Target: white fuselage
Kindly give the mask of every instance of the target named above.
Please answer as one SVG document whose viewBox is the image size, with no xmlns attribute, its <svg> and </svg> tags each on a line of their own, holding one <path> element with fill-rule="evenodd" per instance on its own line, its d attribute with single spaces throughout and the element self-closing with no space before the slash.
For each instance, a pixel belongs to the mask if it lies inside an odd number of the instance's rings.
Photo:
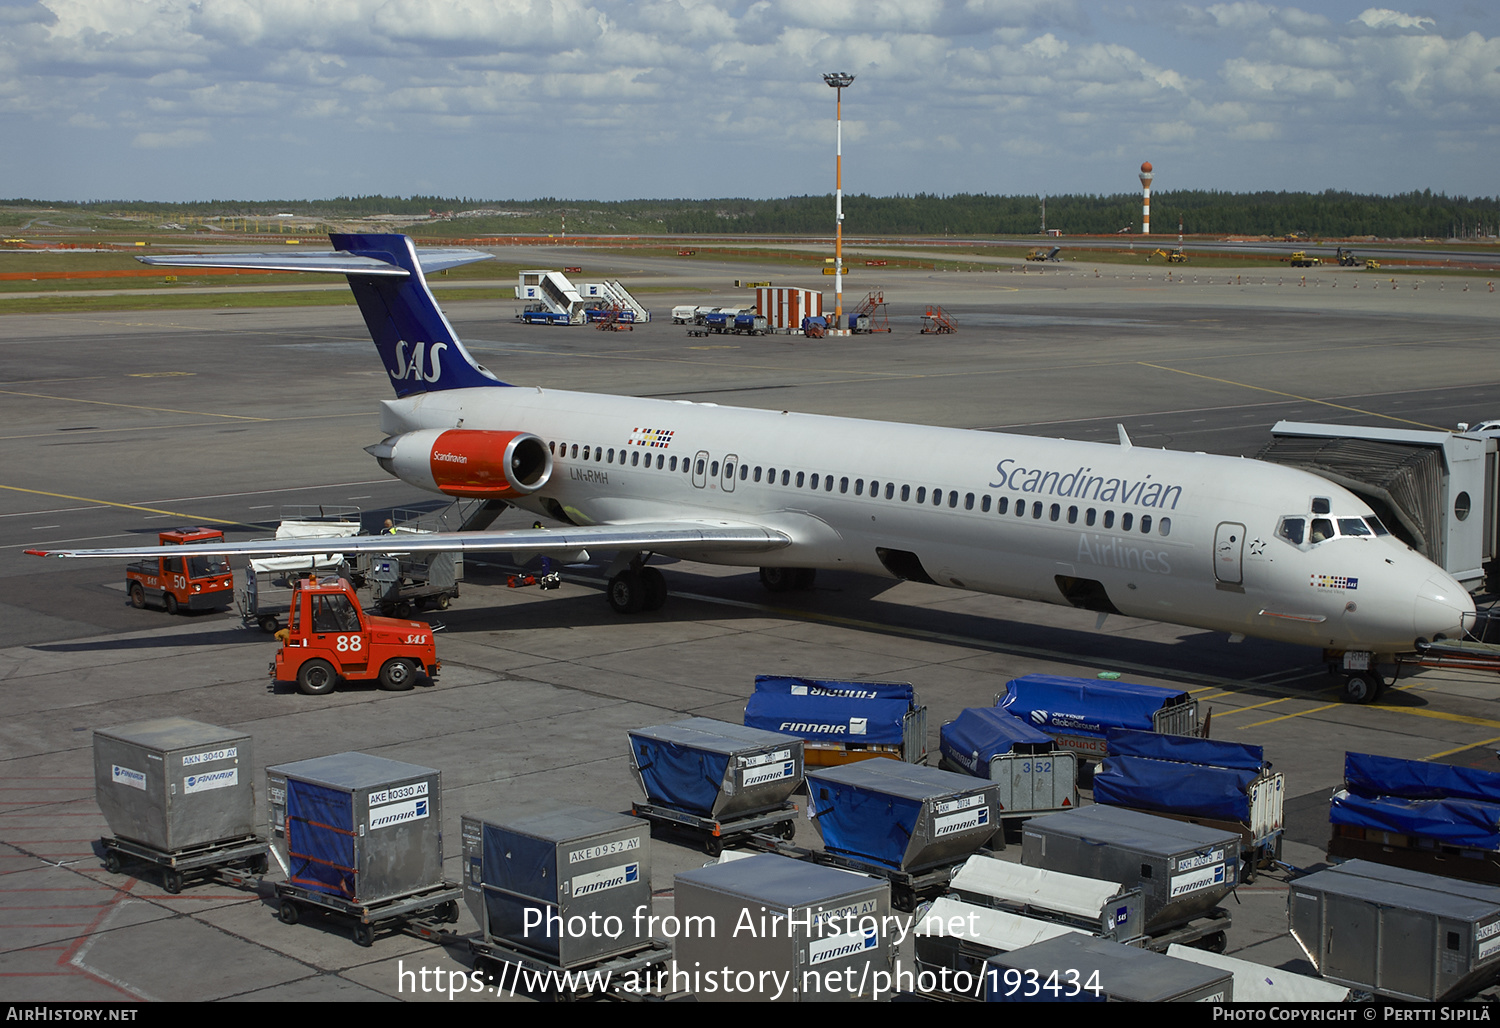
<svg viewBox="0 0 1500 1028">
<path fill-rule="evenodd" d="M 1416 638 L 1458 634 L 1473 602 L 1456 580 L 1396 539 L 1368 533 L 1294 542 L 1278 529 L 1289 516 L 1351 526 L 1373 514 L 1353 493 L 1309 473 L 1243 458 L 651 399 L 513 387 L 445 390 L 384 402 L 381 428 L 391 437 L 428 428 L 531 432 L 547 443 L 554 463 L 549 480 L 534 493 L 511 501 L 528 510 L 587 526 L 713 516 L 776 529 L 793 540 L 786 548 L 760 554 L 672 551 L 680 556 L 723 564 L 844 569 L 1255 636 L 1325 647 L 1389 653 L 1410 649 Z M 436 490 L 431 477 L 403 474 L 414 485 Z"/>
</svg>

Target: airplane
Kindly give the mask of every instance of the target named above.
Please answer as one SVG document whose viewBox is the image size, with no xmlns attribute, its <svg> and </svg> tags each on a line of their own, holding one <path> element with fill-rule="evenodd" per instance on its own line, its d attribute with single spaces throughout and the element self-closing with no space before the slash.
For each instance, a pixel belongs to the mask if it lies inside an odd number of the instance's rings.
<svg viewBox="0 0 1500 1028">
<path fill-rule="evenodd" d="M 657 609 L 667 597 L 665 578 L 646 562 L 654 555 L 758 569 L 769 590 L 809 589 L 818 569 L 836 569 L 1051 603 L 1115 614 L 1344 652 L 1344 698 L 1370 703 L 1386 685 L 1379 669 L 1424 640 L 1462 636 L 1475 604 L 1461 583 L 1394 537 L 1356 494 L 1311 473 L 1249 459 L 1133 446 L 1122 425 L 1117 445 L 511 385 L 477 362 L 456 335 L 427 286 L 425 273 L 492 257 L 479 250 L 423 250 L 404 235 L 339 233 L 328 254 L 220 254 L 141 257 L 149 264 L 327 272 L 346 275 L 396 395 L 381 403 L 382 440 L 365 448 L 388 473 L 413 486 L 449 497 L 483 499 L 546 517 L 557 527 L 401 536 L 402 552 L 501 551 L 582 561 L 591 550 L 617 553 L 607 572 L 607 600 L 621 614 Z M 327 542 L 282 541 L 176 546 L 182 555 L 291 555 L 318 552 Z M 151 557 L 158 547 L 26 551 L 53 557 Z M 339 540 L 342 552 L 391 552 L 389 536 Z"/>
</svg>

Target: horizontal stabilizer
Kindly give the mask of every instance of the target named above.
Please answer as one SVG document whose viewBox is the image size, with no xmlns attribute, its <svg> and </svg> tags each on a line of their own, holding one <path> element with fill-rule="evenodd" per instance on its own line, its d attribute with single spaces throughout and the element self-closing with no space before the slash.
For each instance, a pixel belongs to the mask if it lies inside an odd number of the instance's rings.
<svg viewBox="0 0 1500 1028">
<path fill-rule="evenodd" d="M 228 269 L 368 275 L 404 278 L 410 273 L 398 265 L 373 257 L 355 255 L 345 251 L 310 253 L 189 254 L 156 256 L 138 256 L 138 260 L 147 265 L 194 268 L 224 268 Z M 493 258 L 492 254 L 477 250 L 454 248 L 418 248 L 416 252 L 422 271 L 426 274 Z"/>
</svg>

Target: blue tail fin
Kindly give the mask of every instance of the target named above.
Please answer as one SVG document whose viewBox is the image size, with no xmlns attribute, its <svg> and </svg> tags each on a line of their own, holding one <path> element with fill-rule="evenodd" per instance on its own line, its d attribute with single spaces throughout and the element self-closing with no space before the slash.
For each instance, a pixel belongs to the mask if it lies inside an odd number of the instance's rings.
<svg viewBox="0 0 1500 1028">
<path fill-rule="evenodd" d="M 346 271 L 348 280 L 398 397 L 438 390 L 506 385 L 476 362 L 457 337 L 429 290 L 411 239 L 401 234 L 329 234 L 334 249 L 404 269 L 406 276 Z"/>
</svg>

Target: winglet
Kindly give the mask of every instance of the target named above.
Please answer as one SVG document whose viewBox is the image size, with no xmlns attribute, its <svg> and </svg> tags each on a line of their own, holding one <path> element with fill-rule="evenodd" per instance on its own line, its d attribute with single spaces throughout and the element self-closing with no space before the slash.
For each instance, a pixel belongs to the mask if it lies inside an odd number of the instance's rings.
<svg viewBox="0 0 1500 1028">
<path fill-rule="evenodd" d="M 1117 427 L 1120 445 L 1125 448 L 1129 448 L 1133 445 L 1122 423 L 1117 423 Z"/>
</svg>

